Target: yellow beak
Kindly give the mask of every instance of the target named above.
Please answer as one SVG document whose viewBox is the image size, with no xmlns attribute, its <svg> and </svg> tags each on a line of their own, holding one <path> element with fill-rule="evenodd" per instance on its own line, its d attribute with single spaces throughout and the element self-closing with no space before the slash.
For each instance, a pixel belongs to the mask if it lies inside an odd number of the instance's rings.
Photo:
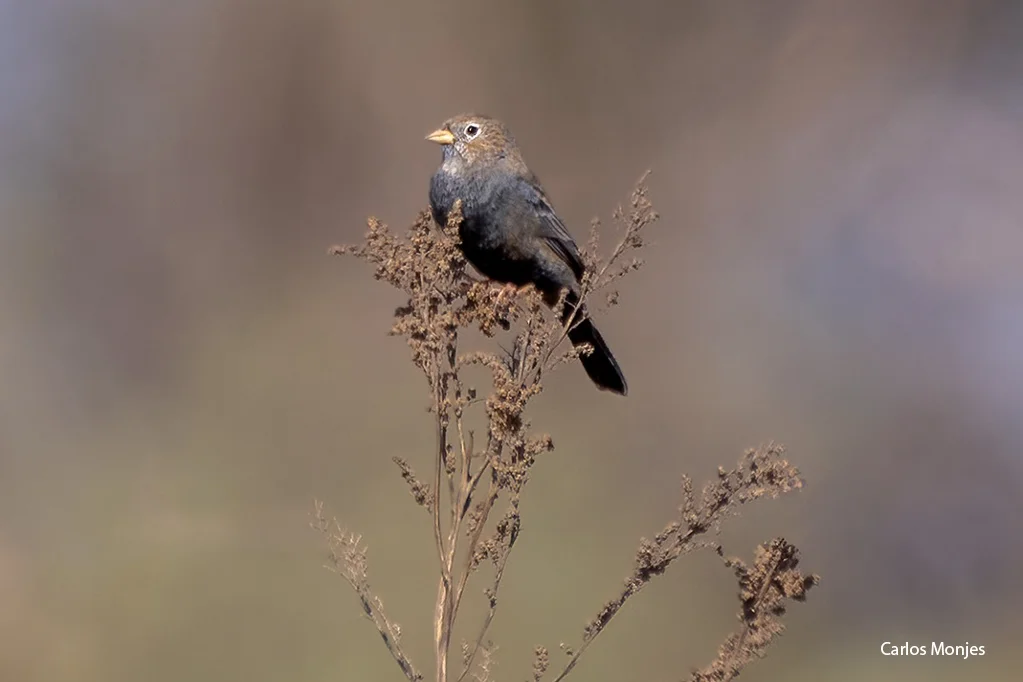
<svg viewBox="0 0 1023 682">
<path fill-rule="evenodd" d="M 441 128 L 427 135 L 425 139 L 442 145 L 452 144 L 455 140 L 455 137 L 449 130 Z"/>
</svg>

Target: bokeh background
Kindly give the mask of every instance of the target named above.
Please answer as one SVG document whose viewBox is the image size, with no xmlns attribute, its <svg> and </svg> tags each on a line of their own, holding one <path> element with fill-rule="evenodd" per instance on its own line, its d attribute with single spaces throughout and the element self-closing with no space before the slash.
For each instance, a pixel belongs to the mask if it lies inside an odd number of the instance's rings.
<svg viewBox="0 0 1023 682">
<path fill-rule="evenodd" d="M 535 425 L 553 434 L 559 449 L 536 468 L 496 627 L 498 679 L 525 679 L 534 646 L 576 642 L 582 626 L 621 585 L 640 535 L 655 533 L 674 513 L 681 473 L 703 479 L 758 442 L 781 440 L 809 479 L 805 492 L 748 510 L 721 538 L 728 551 L 748 557 L 756 543 L 781 533 L 802 548 L 805 567 L 825 577 L 808 604 L 793 609 L 786 635 L 744 680 L 1014 680 L 1023 661 L 1023 458 L 1023 4 L 980 0 L 823 0 L 638 2 L 356 2 L 349 0 L 4 0 L 0 13 L 0 679 L 13 681 L 364 680 L 401 678 L 347 586 L 324 569 L 324 543 L 306 525 L 314 496 L 366 539 L 374 582 L 419 666 L 428 670 L 435 567 L 428 520 L 412 503 L 389 458 L 401 454 L 428 471 L 432 435 L 425 388 L 400 340 L 384 336 L 398 298 L 357 261 L 327 257 L 330 243 L 358 240 L 371 213 L 401 229 L 422 206 L 440 152 L 422 137 L 454 112 L 479 109 L 506 119 L 565 220 L 581 238 L 592 216 L 606 217 L 647 167 L 661 221 L 651 233 L 646 268 L 622 285 L 622 305 L 600 323 L 631 381 L 628 400 L 597 393 L 574 365 L 555 375 L 534 411 Z M 688 559 L 633 600 L 575 672 L 580 680 L 676 679 L 709 660 L 735 620 L 732 576 L 709 554 Z M 984 644 L 988 655 L 978 659 L 884 658 L 878 648 L 885 642 Z"/>
</svg>

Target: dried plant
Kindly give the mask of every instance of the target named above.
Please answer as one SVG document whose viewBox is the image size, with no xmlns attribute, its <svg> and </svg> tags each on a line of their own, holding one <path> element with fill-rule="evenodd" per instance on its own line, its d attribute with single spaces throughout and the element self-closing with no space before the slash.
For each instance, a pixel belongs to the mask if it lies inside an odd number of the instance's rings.
<svg viewBox="0 0 1023 682">
<path fill-rule="evenodd" d="M 422 212 L 403 239 L 372 217 L 363 244 L 331 248 L 333 254 L 351 254 L 375 266 L 375 276 L 405 293 L 408 302 L 396 310 L 391 334 L 406 338 L 414 363 L 426 377 L 437 434 L 430 481 L 421 480 L 406 459 L 394 459 L 414 501 L 431 515 L 439 578 L 433 618 L 435 681 L 494 680 L 494 644 L 488 639 L 508 558 L 521 533 L 520 497 L 536 459 L 554 448 L 551 436 L 533 433 L 526 415 L 530 400 L 541 392 L 547 374 L 590 348 L 572 348 L 565 342 L 572 318 L 562 323 L 530 285 L 514 292 L 474 278 L 458 246 L 460 210 L 457 204 L 446 226 L 436 229 L 428 211 Z M 564 680 L 624 603 L 679 557 L 695 549 L 718 546 L 702 538 L 716 534 L 724 520 L 745 503 L 801 487 L 799 472 L 787 462 L 780 447 L 772 445 L 747 452 L 734 469 L 723 470 L 696 495 L 691 480 L 683 478 L 680 514 L 651 540 L 641 540 L 632 572 L 620 593 L 605 605 L 583 631 L 579 646 L 567 648 L 564 665 L 554 666 L 546 647 L 534 650 L 533 682 Z M 723 643 L 716 661 L 691 677 L 695 680 L 729 680 L 760 654 L 780 630 L 786 599 L 801 599 L 818 578 L 797 573 L 796 549 L 780 539 L 760 548 L 752 570 L 734 558 L 727 562 L 739 578 L 743 629 Z M 592 302 L 600 292 L 609 308 L 618 302 L 611 285 L 643 264 L 634 254 L 643 246 L 643 233 L 658 218 L 648 199 L 644 175 L 633 192 L 628 209 L 618 208 L 613 214 L 621 238 L 606 259 L 599 258 L 599 221 L 594 221 L 583 257 L 586 267 L 580 300 Z M 350 584 L 407 679 L 424 679 L 401 647 L 401 628 L 385 615 L 382 601 L 370 591 L 365 554 L 357 537 L 326 517 L 317 502 L 313 525 L 328 538 L 331 568 Z M 473 638 L 461 644 L 461 670 L 449 674 L 452 633 L 470 580 L 487 564 L 491 566 L 485 590 L 487 610 Z M 460 333 L 474 328 L 491 337 L 515 324 L 517 331 L 509 348 L 501 354 L 480 350 L 459 352 Z M 492 385 L 483 396 L 467 383 L 466 368 L 481 367 L 489 371 Z M 485 434 L 479 439 L 469 423 L 474 407 L 485 415 Z"/>
</svg>

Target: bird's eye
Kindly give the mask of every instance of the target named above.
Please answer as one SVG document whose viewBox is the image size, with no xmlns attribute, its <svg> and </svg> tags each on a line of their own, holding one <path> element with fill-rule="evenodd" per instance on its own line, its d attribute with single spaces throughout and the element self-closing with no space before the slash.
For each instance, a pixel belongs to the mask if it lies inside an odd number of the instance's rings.
<svg viewBox="0 0 1023 682">
<path fill-rule="evenodd" d="M 471 123 L 466 126 L 464 130 L 465 134 L 468 139 L 472 139 L 476 137 L 479 133 L 480 129 L 478 125 L 474 123 Z"/>
</svg>

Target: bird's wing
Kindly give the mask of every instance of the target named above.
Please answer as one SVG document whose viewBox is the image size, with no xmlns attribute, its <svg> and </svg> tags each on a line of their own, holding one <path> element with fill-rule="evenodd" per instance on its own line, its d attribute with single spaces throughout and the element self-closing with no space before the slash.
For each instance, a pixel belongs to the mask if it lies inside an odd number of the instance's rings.
<svg viewBox="0 0 1023 682">
<path fill-rule="evenodd" d="M 535 215 L 539 217 L 537 228 L 537 236 L 544 240 L 554 253 L 570 267 L 578 280 L 582 278 L 585 268 L 576 243 L 561 220 L 557 215 L 546 196 L 535 180 L 523 178 L 522 183 L 523 193 L 527 198 Z"/>
</svg>

